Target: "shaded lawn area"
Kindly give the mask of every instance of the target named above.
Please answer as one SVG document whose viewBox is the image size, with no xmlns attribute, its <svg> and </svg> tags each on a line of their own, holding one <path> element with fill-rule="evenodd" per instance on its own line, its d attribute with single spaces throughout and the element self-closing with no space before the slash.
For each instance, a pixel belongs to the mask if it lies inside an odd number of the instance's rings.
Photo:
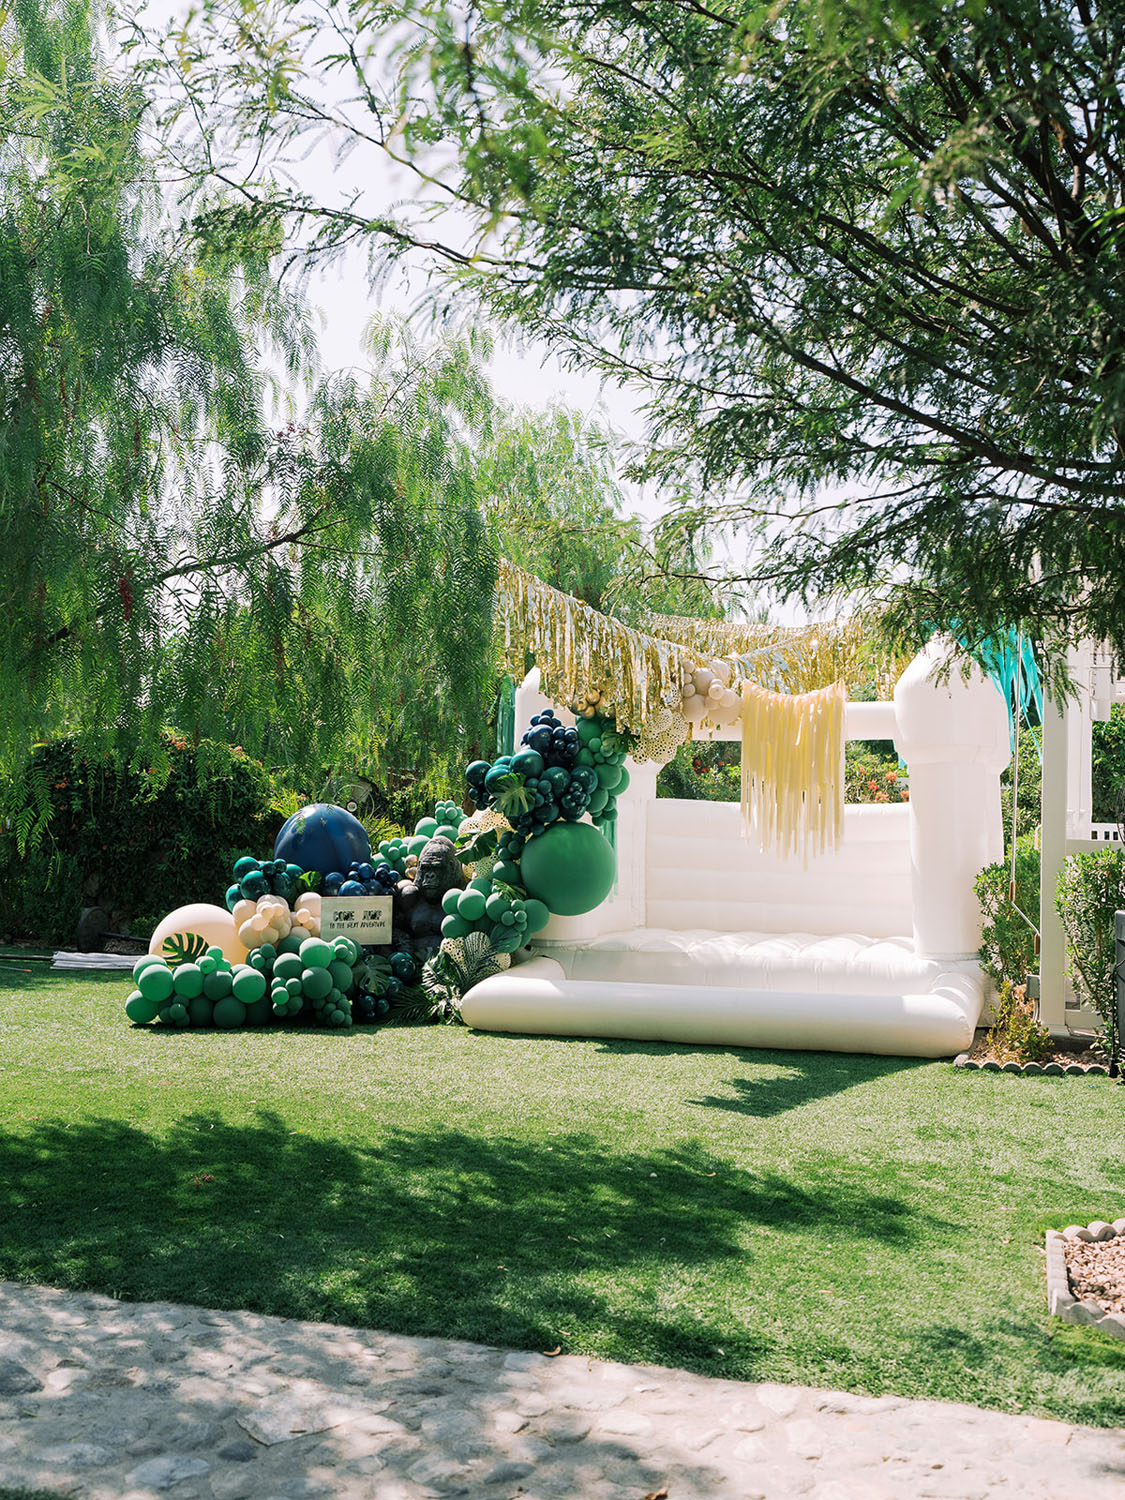
<svg viewBox="0 0 1125 1500">
<path fill-rule="evenodd" d="M 1125 1212 L 1122 1151 L 1125 1092 L 1104 1079 L 1031 1079 L 956 1071 L 946 1062 L 480 1035 L 458 1028 L 331 1032 L 164 1033 L 131 1027 L 123 1015 L 126 979 L 0 970 L 0 1277 L 362 1326 L 689 1368 L 712 1375 L 955 1400 L 1103 1425 L 1125 1424 L 1125 1345 L 1046 1316 L 1041 1247 L 1043 1228 Z"/>
</svg>

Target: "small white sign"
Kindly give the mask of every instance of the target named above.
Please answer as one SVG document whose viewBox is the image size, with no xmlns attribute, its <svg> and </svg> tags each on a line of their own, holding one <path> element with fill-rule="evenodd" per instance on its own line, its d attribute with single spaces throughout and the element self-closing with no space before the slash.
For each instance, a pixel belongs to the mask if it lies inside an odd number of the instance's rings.
<svg viewBox="0 0 1125 1500">
<path fill-rule="evenodd" d="M 321 934 L 325 939 L 344 935 L 362 945 L 374 945 L 390 943 L 392 934 L 392 896 L 323 897 L 321 904 Z"/>
</svg>

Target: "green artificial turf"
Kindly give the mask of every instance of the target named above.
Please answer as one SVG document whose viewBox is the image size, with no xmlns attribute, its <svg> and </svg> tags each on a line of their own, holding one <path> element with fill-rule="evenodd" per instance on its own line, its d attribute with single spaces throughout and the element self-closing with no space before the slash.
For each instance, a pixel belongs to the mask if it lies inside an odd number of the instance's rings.
<svg viewBox="0 0 1125 1500">
<path fill-rule="evenodd" d="M 0 968 L 0 1277 L 97 1290 L 130 1299 L 162 1299 L 691 1368 L 709 1374 L 965 1401 L 1096 1424 L 1125 1424 L 1125 1345 L 1046 1315 L 1041 1245 L 1044 1228 L 1124 1212 L 1125 1092 L 1106 1079 L 1033 1079 L 956 1071 L 949 1063 L 617 1042 L 478 1035 L 460 1028 L 330 1032 L 171 1033 L 131 1027 L 122 1012 L 127 980 Z"/>
</svg>

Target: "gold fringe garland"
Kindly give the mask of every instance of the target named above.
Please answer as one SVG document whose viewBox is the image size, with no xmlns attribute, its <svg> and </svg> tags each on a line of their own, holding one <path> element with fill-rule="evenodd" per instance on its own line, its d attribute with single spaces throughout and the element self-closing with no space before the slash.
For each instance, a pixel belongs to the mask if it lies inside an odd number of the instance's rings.
<svg viewBox="0 0 1125 1500">
<path fill-rule="evenodd" d="M 656 635 L 689 648 L 696 655 L 737 661 L 740 675 L 779 692 L 812 691 L 841 680 L 850 688 L 874 687 L 879 698 L 889 698 L 908 659 L 889 650 L 879 635 L 874 619 L 865 615 L 798 626 L 783 626 L 761 622 L 733 622 L 649 614 L 645 622 Z"/>
<path fill-rule="evenodd" d="M 639 735 L 661 708 L 680 705 L 683 674 L 697 664 L 695 655 L 683 647 L 627 626 L 547 584 L 504 560 L 498 568 L 497 596 L 502 648 L 506 665 L 518 682 L 525 673 L 525 653 L 532 652 L 540 669 L 544 693 L 562 705 L 583 701 L 588 691 L 601 691 L 620 725 Z"/>
<path fill-rule="evenodd" d="M 742 687 L 741 803 L 744 823 L 763 851 L 771 845 L 785 857 L 799 853 L 807 864 L 810 853 L 839 845 L 843 822 L 843 745 L 845 689 L 841 682 L 805 695 L 777 694 L 747 682 Z"/>
<path fill-rule="evenodd" d="M 670 639 L 631 628 L 502 560 L 497 573 L 497 617 L 505 666 L 518 681 L 524 676 L 526 655 L 533 654 L 540 669 L 543 693 L 559 704 L 583 703 L 588 693 L 599 692 L 618 723 L 644 739 L 639 754 L 650 744 L 679 742 L 687 732 L 681 714 L 684 676 L 711 658 L 729 662 L 734 683 L 741 681 L 742 809 L 747 828 L 764 848 L 772 843 L 782 854 L 808 853 L 840 843 L 843 821 L 843 748 L 844 681 L 820 678 L 815 690 L 801 693 L 771 691 L 750 678 L 761 673 L 782 686 L 809 679 L 857 658 L 859 632 L 831 625 L 798 630 L 652 617 L 682 639 Z"/>
</svg>

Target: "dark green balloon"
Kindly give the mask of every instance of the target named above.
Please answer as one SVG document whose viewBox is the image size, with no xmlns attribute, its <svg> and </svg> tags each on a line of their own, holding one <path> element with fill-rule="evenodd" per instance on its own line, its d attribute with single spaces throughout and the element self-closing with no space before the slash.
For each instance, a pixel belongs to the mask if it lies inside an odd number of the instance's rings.
<svg viewBox="0 0 1125 1500">
<path fill-rule="evenodd" d="M 616 857 L 613 849 L 601 833 L 589 823 L 559 822 L 528 841 L 522 853 L 520 867 L 522 884 L 530 896 L 540 901 L 555 915 L 578 915 L 594 909 L 611 893 L 616 873 Z"/>
<path fill-rule="evenodd" d="M 204 995 L 200 995 L 188 1001 L 187 1007 L 189 1022 L 193 1028 L 201 1028 L 211 1026 L 213 1017 L 213 1002 Z"/>
</svg>

